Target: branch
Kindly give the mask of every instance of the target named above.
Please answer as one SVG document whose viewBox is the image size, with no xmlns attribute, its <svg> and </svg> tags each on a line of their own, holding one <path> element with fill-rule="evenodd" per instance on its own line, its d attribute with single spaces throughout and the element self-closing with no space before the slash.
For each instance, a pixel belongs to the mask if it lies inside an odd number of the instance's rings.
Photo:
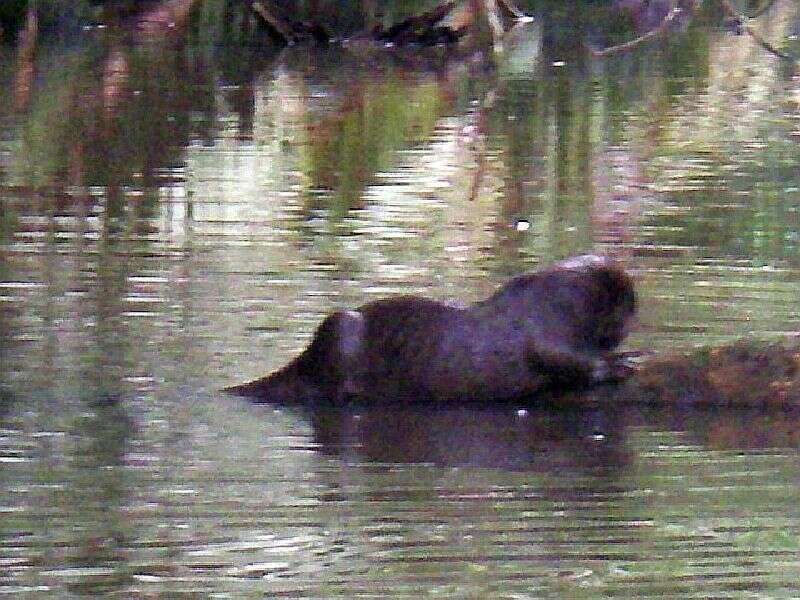
<svg viewBox="0 0 800 600">
<path fill-rule="evenodd" d="M 528 16 L 509 0 L 497 0 L 498 7 L 510 18 L 517 19 L 523 19 Z"/>
<path fill-rule="evenodd" d="M 749 23 L 751 19 L 741 13 L 739 13 L 729 0 L 720 0 L 725 9 L 753 39 L 756 43 L 769 52 L 780 58 L 787 60 L 795 60 L 793 57 L 777 49 L 762 37 L 751 27 Z M 761 10 L 756 14 L 761 14 L 765 11 Z M 771 1 L 767 6 L 768 7 L 772 5 Z"/>
<path fill-rule="evenodd" d="M 657 27 L 651 30 L 639 37 L 625 43 L 601 49 L 592 48 L 591 46 L 587 46 L 591 54 L 596 57 L 605 57 L 620 52 L 629 50 L 639 45 L 648 40 L 652 39 L 665 33 L 678 16 L 684 12 L 684 9 L 678 6 L 672 8 Z"/>
<path fill-rule="evenodd" d="M 294 35 L 292 25 L 288 21 L 272 11 L 263 2 L 257 1 L 252 4 L 253 10 L 281 37 L 284 43 L 288 44 L 292 42 Z"/>
</svg>

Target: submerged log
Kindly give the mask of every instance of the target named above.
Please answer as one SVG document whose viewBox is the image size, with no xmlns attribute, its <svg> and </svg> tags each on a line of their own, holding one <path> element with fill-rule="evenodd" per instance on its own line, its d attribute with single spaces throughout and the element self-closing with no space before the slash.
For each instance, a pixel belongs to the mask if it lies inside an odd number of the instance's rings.
<svg viewBox="0 0 800 600">
<path fill-rule="evenodd" d="M 557 406 L 601 406 L 630 405 L 683 408 L 724 407 L 770 409 L 800 409 L 800 337 L 788 337 L 782 340 L 772 342 L 750 339 L 742 339 L 722 346 L 662 355 L 640 356 L 639 365 L 631 369 L 630 378 L 618 385 L 603 386 L 584 392 L 542 399 L 541 403 Z"/>
<path fill-rule="evenodd" d="M 745 339 L 723 346 L 690 353 L 651 358 L 620 390 L 621 398 L 627 401 L 684 405 L 762 406 L 775 407 L 800 407 L 800 338 L 788 338 L 782 341 L 770 342 Z"/>
</svg>

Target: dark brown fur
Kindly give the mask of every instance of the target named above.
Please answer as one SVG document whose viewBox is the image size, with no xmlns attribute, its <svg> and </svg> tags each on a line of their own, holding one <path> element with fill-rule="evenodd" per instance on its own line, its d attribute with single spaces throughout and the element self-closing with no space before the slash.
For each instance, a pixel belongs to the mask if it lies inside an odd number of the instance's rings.
<svg viewBox="0 0 800 600">
<path fill-rule="evenodd" d="M 371 302 L 354 311 L 340 311 L 329 316 L 321 323 L 309 347 L 288 365 L 267 377 L 225 390 L 232 393 L 253 397 L 258 401 L 284 403 L 324 401 L 339 403 L 351 396 L 371 402 L 445 402 L 459 400 L 496 401 L 524 397 L 548 387 L 579 387 L 614 378 L 616 365 L 612 352 L 626 333 L 627 325 L 635 311 L 635 295 L 631 279 L 608 258 L 584 256 L 563 261 L 545 270 L 516 277 L 488 299 L 461 309 L 421 297 L 401 296 Z"/>
</svg>

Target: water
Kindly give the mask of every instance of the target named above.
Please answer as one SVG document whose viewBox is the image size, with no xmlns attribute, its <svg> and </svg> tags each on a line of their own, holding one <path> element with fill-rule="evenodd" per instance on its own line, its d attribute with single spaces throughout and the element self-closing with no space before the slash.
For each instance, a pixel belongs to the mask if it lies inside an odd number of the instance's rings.
<svg viewBox="0 0 800 600">
<path fill-rule="evenodd" d="M 394 293 L 419 293 L 444 300 L 472 301 L 484 297 L 511 275 L 583 251 L 614 253 L 631 269 L 641 295 L 640 323 L 625 347 L 667 352 L 752 336 L 770 339 L 798 331 L 799 79 L 778 58 L 702 13 L 681 35 L 594 62 L 556 36 L 557 24 L 542 18 L 496 69 L 477 56 L 450 62 L 434 52 L 424 58 L 292 49 L 280 55 L 152 46 L 106 50 L 89 34 L 75 47 L 42 50 L 30 102 L 19 113 L 10 109 L 15 56 L 7 47 L 0 56 L 0 236 L 0 594 L 18 597 L 56 597 L 561 598 L 628 597 L 792 598 L 800 594 L 800 430 L 796 413 L 655 407 L 572 410 L 546 407 L 366 409 L 327 413 L 252 405 L 217 391 L 276 369 L 304 347 L 324 314 Z M 796 4 L 778 1 L 758 23 L 775 40 L 789 40 L 798 23 Z"/>
</svg>

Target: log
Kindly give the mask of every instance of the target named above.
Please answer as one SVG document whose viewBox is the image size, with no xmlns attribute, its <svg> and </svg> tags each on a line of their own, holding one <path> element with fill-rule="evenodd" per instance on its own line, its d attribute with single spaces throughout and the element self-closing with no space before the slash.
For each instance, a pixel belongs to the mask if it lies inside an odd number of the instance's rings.
<svg viewBox="0 0 800 600">
<path fill-rule="evenodd" d="M 800 337 L 791 336 L 779 341 L 765 341 L 753 339 L 742 339 L 722 346 L 702 348 L 697 350 L 644 357 L 625 382 L 556 398 L 547 398 L 544 403 L 559 405 L 607 405 L 626 404 L 696 408 L 715 406 L 778 409 L 800 408 Z"/>
</svg>

